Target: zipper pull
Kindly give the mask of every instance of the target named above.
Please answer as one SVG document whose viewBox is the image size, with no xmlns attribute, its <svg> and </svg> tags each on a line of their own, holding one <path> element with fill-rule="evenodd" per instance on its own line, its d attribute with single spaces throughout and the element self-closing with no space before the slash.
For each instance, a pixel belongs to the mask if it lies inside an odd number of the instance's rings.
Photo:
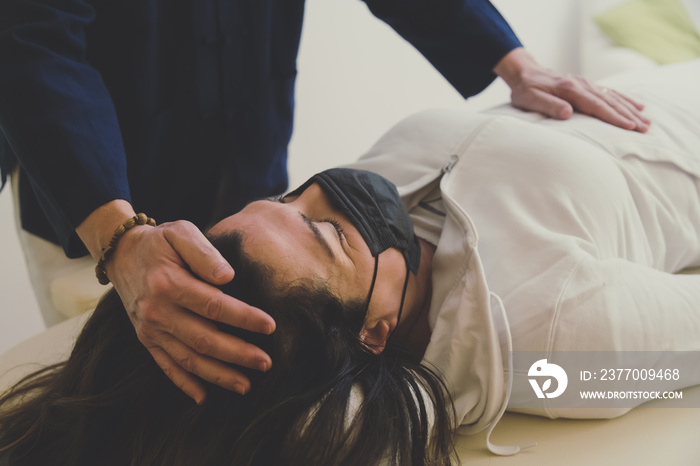
<svg viewBox="0 0 700 466">
<path fill-rule="evenodd" d="M 458 161 L 459 159 L 458 155 L 454 154 L 449 156 L 447 163 L 443 166 L 441 170 L 443 174 L 444 174 L 450 171 Z"/>
</svg>

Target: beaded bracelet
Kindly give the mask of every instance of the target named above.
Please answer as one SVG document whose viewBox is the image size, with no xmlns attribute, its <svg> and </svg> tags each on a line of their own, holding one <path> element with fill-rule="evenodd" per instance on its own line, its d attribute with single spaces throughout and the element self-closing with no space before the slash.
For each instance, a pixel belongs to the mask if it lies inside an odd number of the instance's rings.
<svg viewBox="0 0 700 466">
<path fill-rule="evenodd" d="M 138 213 L 137 215 L 129 219 L 117 228 L 107 247 L 103 249 L 103 254 L 95 268 L 96 277 L 101 285 L 106 285 L 111 282 L 106 273 L 105 266 L 106 263 L 113 255 L 119 240 L 126 232 L 136 226 L 143 225 L 156 226 L 155 220 L 146 216 L 144 213 Z"/>
</svg>

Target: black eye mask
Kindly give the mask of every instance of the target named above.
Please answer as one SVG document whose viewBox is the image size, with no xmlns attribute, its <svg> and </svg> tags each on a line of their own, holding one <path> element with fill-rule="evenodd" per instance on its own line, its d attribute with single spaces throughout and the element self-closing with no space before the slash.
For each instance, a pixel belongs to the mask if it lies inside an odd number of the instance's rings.
<svg viewBox="0 0 700 466">
<path fill-rule="evenodd" d="M 419 268 L 421 251 L 419 241 L 415 235 L 411 219 L 399 196 L 396 188 L 391 182 L 379 175 L 368 171 L 345 168 L 335 168 L 316 174 L 289 195 L 298 195 L 313 183 L 318 183 L 330 200 L 333 206 L 346 215 L 362 236 L 375 260 L 375 270 L 367 302 L 368 307 L 376 280 L 379 254 L 390 248 L 395 248 L 402 252 L 406 262 L 407 270 L 399 314 L 400 319 L 408 283 L 409 271 L 416 275 Z"/>
<path fill-rule="evenodd" d="M 317 174 L 289 195 L 298 195 L 313 183 L 317 183 L 329 197 L 333 206 L 345 214 L 361 234 L 374 258 L 389 248 L 396 248 L 403 253 L 408 269 L 416 275 L 420 262 L 420 246 L 414 231 L 412 222 L 408 213 L 401 201 L 395 186 L 383 177 L 369 171 L 345 168 L 335 168 Z"/>
</svg>

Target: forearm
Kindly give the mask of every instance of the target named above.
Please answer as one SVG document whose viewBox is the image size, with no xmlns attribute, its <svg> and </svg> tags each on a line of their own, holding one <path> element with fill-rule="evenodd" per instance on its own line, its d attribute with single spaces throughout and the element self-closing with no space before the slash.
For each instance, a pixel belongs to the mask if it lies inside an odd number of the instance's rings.
<svg viewBox="0 0 700 466">
<path fill-rule="evenodd" d="M 92 8 L 82 0 L 66 0 L 40 3 L 21 0 L 0 1 L 0 127 L 12 152 L 3 155 L 17 158 L 42 210 L 56 232 L 61 245 L 68 251 L 70 244 L 76 245 L 75 229 L 92 211 L 115 199 L 129 199 L 125 153 L 115 109 L 99 72 L 85 60 L 87 46 L 84 30 L 94 19 Z M 73 255 L 81 253 L 74 250 Z"/>
<path fill-rule="evenodd" d="M 438 2 L 431 0 L 416 0 L 409 2 L 397 0 L 364 0 L 374 15 L 386 22 L 425 56 L 435 67 L 465 98 L 478 93 L 491 83 L 496 77 L 492 69 L 502 57 L 515 48 L 520 46 L 520 42 L 508 24 L 493 5 L 485 0 L 442 0 Z"/>
</svg>

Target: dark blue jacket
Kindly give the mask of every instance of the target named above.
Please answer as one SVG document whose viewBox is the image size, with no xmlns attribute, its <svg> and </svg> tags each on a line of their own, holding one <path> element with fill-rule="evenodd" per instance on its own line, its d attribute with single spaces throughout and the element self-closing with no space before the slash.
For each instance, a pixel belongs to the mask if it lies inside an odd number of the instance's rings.
<svg viewBox="0 0 700 466">
<path fill-rule="evenodd" d="M 70 258 L 87 253 L 73 230 L 95 209 L 110 200 L 125 199 L 160 222 L 186 218 L 201 227 L 238 210 L 250 200 L 284 191 L 287 186 L 287 147 L 292 131 L 297 54 L 303 18 L 304 0 L 0 0 L 0 163 L 2 183 L 17 160 L 21 166 L 20 194 L 22 225 L 27 230 L 61 245 Z M 495 78 L 491 69 L 509 51 L 520 45 L 512 30 L 489 2 L 481 0 L 365 0 L 371 11 L 410 42 L 466 97 L 479 93 Z M 226 208 L 214 212 L 215 204 Z"/>
</svg>

